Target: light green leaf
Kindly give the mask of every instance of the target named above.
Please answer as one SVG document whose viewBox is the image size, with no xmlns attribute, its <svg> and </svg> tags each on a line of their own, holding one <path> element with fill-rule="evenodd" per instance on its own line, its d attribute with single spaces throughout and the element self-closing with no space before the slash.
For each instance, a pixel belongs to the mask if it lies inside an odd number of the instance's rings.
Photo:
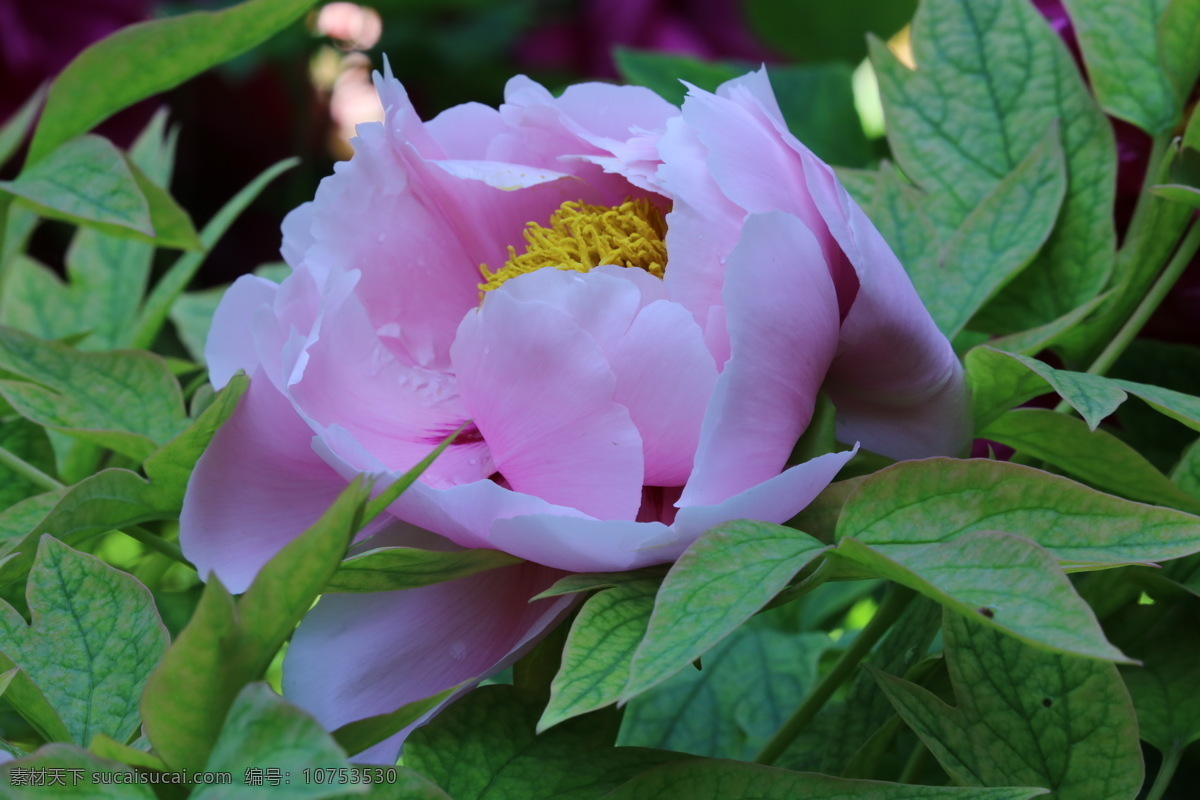
<svg viewBox="0 0 1200 800">
<path fill-rule="evenodd" d="M 531 601 L 557 596 L 620 586 L 624 584 L 651 580 L 658 584 L 665 575 L 664 569 L 657 567 L 644 568 L 646 569 L 607 573 L 575 573 L 567 575 L 557 581 L 547 589 L 532 598 Z"/>
<path fill-rule="evenodd" d="M 863 481 L 846 505 L 838 522 L 838 538 L 852 537 L 867 545 L 922 545 L 953 540 L 974 531 L 1011 531 L 1035 541 L 1069 566 L 1114 565 L 1164 560 L 1200 552 L 1200 518 L 1175 510 L 1140 504 L 1104 494 L 1062 477 L 1007 462 L 936 458 L 896 464 Z"/>
<path fill-rule="evenodd" d="M 1150 187 L 1153 193 L 1170 201 L 1193 208 L 1200 208 L 1200 188 L 1185 185 L 1171 184 L 1161 184 Z"/>
<path fill-rule="evenodd" d="M 1067 187 L 1066 166 L 1060 142 L 1058 124 L 1052 124 L 1046 134 L 1020 163 L 968 215 L 944 244 L 934 274 L 921 276 L 917 288 L 939 327 L 949 337 L 956 335 L 985 303 L 1027 266 L 1040 250 L 1053 230 Z"/>
<path fill-rule="evenodd" d="M 626 708 L 618 741 L 621 745 L 651 747 L 714 757 L 751 760 L 816 684 L 818 659 L 832 646 L 828 635 L 821 633 L 798 634 L 777 629 L 760 615 L 734 632 L 704 655 L 701 669 L 688 668 L 633 699 Z"/>
<path fill-rule="evenodd" d="M 167 767 L 161 759 L 154 755 L 127 744 L 120 743 L 105 734 L 99 734 L 93 737 L 87 749 L 94 755 L 136 767 L 143 767 L 166 772 Z"/>
<path fill-rule="evenodd" d="M 28 600 L 32 615 L 32 626 L 8 605 L 0 605 L 0 647 L 41 689 L 65 723 L 75 744 L 85 745 L 99 732 L 124 742 L 139 728 L 137 701 L 147 677 L 168 645 L 168 634 L 157 614 L 151 593 L 134 578 L 107 565 L 92 556 L 77 552 L 48 536 L 42 538 L 29 580 Z"/>
<path fill-rule="evenodd" d="M 332 733 L 334 740 L 348 754 L 353 756 L 398 733 L 437 707 L 464 688 L 464 683 L 444 690 L 428 698 L 408 703 L 394 711 L 362 719 L 343 725 Z"/>
<path fill-rule="evenodd" d="M 1137 451 L 1119 439 L 1103 430 L 1092 430 L 1080 419 L 1044 409 L 1019 408 L 1005 414 L 979 433 L 980 437 L 996 441 L 1051 464 L 1075 477 L 1099 488 L 1135 500 L 1200 513 L 1200 501 L 1181 490 Z"/>
<path fill-rule="evenodd" d="M 199 238 L 204 250 L 184 253 L 169 267 L 146 298 L 134 329 L 133 347 L 146 348 L 151 346 L 176 300 L 183 292 L 203 263 L 207 254 L 244 210 L 275 177 L 298 163 L 298 159 L 288 158 L 275 164 L 265 170 L 221 207 L 201 231 Z"/>
<path fill-rule="evenodd" d="M 149 786 L 141 785 L 133 768 L 120 763 L 100 758 L 78 747 L 61 744 L 52 744 L 40 748 L 30 756 L 0 765 L 0 796 L 7 800 L 149 800 L 155 800 L 156 796 Z M 23 780 L 17 777 L 23 769 L 27 777 L 32 770 L 45 770 L 44 776 L 51 770 L 60 770 L 64 778 L 62 785 L 32 786 L 28 777 Z M 113 773 L 122 773 L 120 783 Z"/>
<path fill-rule="evenodd" d="M 22 415 L 35 422 L 120 452 L 140 462 L 183 430 L 186 420 L 181 389 L 163 361 L 153 354 L 141 352 L 84 353 L 58 343 L 42 341 L 13 329 L 0 328 L 0 368 L 15 374 L 23 380 L 0 380 L 0 393 Z"/>
<path fill-rule="evenodd" d="M 3 690 L 0 695 L 35 731 L 47 741 L 69 742 L 72 737 L 70 731 L 43 692 L 26 673 L 4 654 L 0 652 L 0 673 L 2 673 Z"/>
<path fill-rule="evenodd" d="M 404 764 L 431 779 L 456 800 L 592 800 L 640 772 L 663 763 L 687 757 L 681 754 L 636 748 L 610 748 L 613 732 L 604 719 L 588 718 L 569 721 L 540 735 L 535 735 L 535 724 L 540 710 L 534 696 L 510 686 L 488 686 L 475 690 L 440 713 L 431 723 L 413 732 L 405 743 Z"/>
<path fill-rule="evenodd" d="M 645 636 L 634 655 L 629 680 L 621 695 L 628 700 L 685 668 L 758 612 L 801 570 L 828 548 L 825 544 L 804 533 L 785 526 L 748 520 L 738 520 L 720 524 L 701 535 L 678 559 L 662 581 Z"/>
<path fill-rule="evenodd" d="M 52 473 L 54 469 L 53 455 L 45 434 L 40 427 L 20 418 L 0 422 L 0 447 L 44 473 Z M 5 508 L 45 490 L 45 486 L 28 478 L 0 463 L 0 508 Z"/>
<path fill-rule="evenodd" d="M 1152 134 L 1162 133 L 1177 124 L 1180 109 L 1174 88 L 1160 65 L 1157 29 L 1168 0 L 1148 0 L 1132 3 L 1114 3 L 1103 0 L 1064 0 L 1082 51 L 1091 85 L 1102 107 L 1110 114 L 1138 126 Z"/>
<path fill-rule="evenodd" d="M 6 122 L 0 128 L 0 166 L 2 166 L 14 155 L 29 132 L 36 116 L 45 98 L 47 86 L 43 85 L 36 90 Z"/>
<path fill-rule="evenodd" d="M 141 701 L 144 730 L 159 755 L 175 769 L 202 769 L 220 733 L 222 721 L 238 693 L 247 683 L 260 679 L 287 637 L 314 602 L 323 585 L 333 573 L 357 527 L 370 490 L 362 480 L 354 480 L 319 519 L 264 566 L 251 586 L 236 603 L 216 577 L 211 576 L 192 618 L 151 675 Z"/>
<path fill-rule="evenodd" d="M 204 363 L 204 350 L 213 316 L 228 287 L 221 287 L 180 294 L 170 308 L 169 317 L 189 354 L 199 362 Z"/>
<path fill-rule="evenodd" d="M 870 195 L 861 199 L 860 203 L 904 267 L 923 301 L 928 304 L 936 301 L 936 282 L 941 271 L 938 255 L 941 248 L 941 236 L 925 209 L 928 198 L 920 190 L 904 181 L 892 165 L 885 162 L 874 177 L 875 183 Z"/>
<path fill-rule="evenodd" d="M 604 800 L 727 800 L 731 798 L 752 798 L 756 800 L 793 800 L 797 798 L 819 798 L 823 800 L 1023 800 L 1047 793 L 1040 789 L 1007 788 L 983 790 L 973 788 L 937 787 L 841 779 L 819 774 L 795 772 L 743 762 L 712 760 L 699 760 L 665 765 L 640 774 L 614 791 L 604 795 Z"/>
<path fill-rule="evenodd" d="M 242 690 L 229 710 L 225 723 L 205 767 L 206 771 L 233 773 L 233 783 L 226 785 L 201 785 L 191 796 L 197 800 L 254 800 L 258 798 L 282 798 L 306 800 L 366 794 L 366 785 L 349 783 L 349 765 L 345 755 L 321 725 L 307 713 L 288 703 L 264 683 L 251 683 Z M 269 767 L 279 769 L 290 778 L 280 785 L 254 785 L 246 780 L 250 768 Z M 305 781 L 302 776 L 305 770 L 346 770 L 346 783 Z"/>
<path fill-rule="evenodd" d="M 1187 98 L 1200 74 L 1200 49 L 1194 45 L 1200 38 L 1200 3 L 1195 0 L 1168 0 L 1157 26 L 1158 53 L 1165 71 L 1173 85 L 1177 95 L 1182 101 Z"/>
<path fill-rule="evenodd" d="M 405 547 L 390 547 L 371 550 L 344 560 L 325 588 L 324 592 L 368 592 L 391 591 L 427 586 L 519 563 L 520 559 L 500 551 L 483 549 L 454 551 L 429 551 Z"/>
<path fill-rule="evenodd" d="M 866 545 L 850 537 L 841 538 L 836 553 L 870 569 L 875 575 L 906 585 L 960 614 L 978 617 L 981 622 L 1040 649 L 1098 659 L 1120 661 L 1130 660 L 1107 641 L 1093 612 L 1077 593 L 1050 553 L 1022 536 L 994 531 L 976 531 L 949 541 L 926 544 Z"/>
<path fill-rule="evenodd" d="M 943 625 L 947 664 L 959 704 L 952 709 L 928 691 L 890 675 L 875 673 L 901 716 L 915 730 L 955 781 L 970 786 L 1007 786 L 1015 783 L 1047 787 L 1061 800 L 1134 797 L 1141 786 L 1143 768 L 1132 704 L 1114 665 L 1094 660 L 1062 656 L 1035 649 L 947 610 Z"/>
<path fill-rule="evenodd" d="M 11 505 L 0 511 L 0 555 L 8 553 L 10 545 L 15 544 L 14 540 L 24 537 L 33 531 L 35 527 L 61 499 L 66 490 L 62 489 L 34 495 Z"/>
<path fill-rule="evenodd" d="M 619 700 L 629 679 L 634 654 L 647 629 L 659 584 L 656 579 L 642 579 L 619 584 L 597 593 L 586 601 L 572 625 L 563 653 L 561 666 L 552 683 L 550 699 L 537 729 L 543 731 L 563 721 L 609 705 Z"/>
<path fill-rule="evenodd" d="M 175 87 L 187 79 L 251 49 L 291 23 L 312 5 L 312 0 L 253 0 L 216 12 L 200 11 L 129 26 L 90 46 L 65 68 L 54 82 L 29 151 L 28 163 L 32 164 L 47 157 L 64 142 L 88 130 L 116 112 L 143 99 Z"/>
<path fill-rule="evenodd" d="M 707 61 L 690 57 L 654 51 L 642 51 L 619 47 L 614 52 L 614 60 L 624 82 L 649 88 L 674 105 L 682 105 L 688 89 L 681 81 L 686 81 L 708 91 L 714 91 L 721 84 L 746 73 L 748 65 L 731 62 Z"/>
<path fill-rule="evenodd" d="M 1111 128 L 1084 84 L 1068 50 L 1029 3 L 1018 0 L 981 0 L 964 4 L 955 0 L 926 0 L 914 19 L 912 41 L 917 70 L 910 71 L 877 39 L 870 49 L 888 120 L 889 143 L 902 169 L 928 196 L 927 213 L 941 231 L 954 230 L 1034 148 L 1053 121 L 1059 120 L 1068 176 L 1067 192 L 1057 226 L 1034 263 L 1009 284 L 993 303 L 994 317 L 1004 308 L 1002 334 L 1048 323 L 1092 299 L 1103 289 L 1112 270 L 1115 239 L 1112 218 L 1116 160 Z"/>
</svg>

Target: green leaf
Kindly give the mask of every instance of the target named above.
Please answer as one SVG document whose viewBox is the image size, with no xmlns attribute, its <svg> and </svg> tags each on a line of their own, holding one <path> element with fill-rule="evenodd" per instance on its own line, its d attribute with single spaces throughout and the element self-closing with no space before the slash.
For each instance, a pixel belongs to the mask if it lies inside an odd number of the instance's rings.
<svg viewBox="0 0 1200 800">
<path fill-rule="evenodd" d="M 1057 655 L 1034 649 L 959 615 L 947 612 L 943 620 L 947 663 L 958 704 L 953 709 L 924 689 L 883 673 L 875 673 L 899 713 L 918 734 L 955 781 L 968 786 L 1007 786 L 1015 783 L 1047 787 L 1061 800 L 1134 797 L 1141 786 L 1143 769 L 1132 704 L 1114 665 L 1094 660 Z"/>
<path fill-rule="evenodd" d="M 23 419 L 18 418 L 0 423 L 0 447 L 44 473 L 52 473 L 54 469 L 53 455 L 46 437 L 41 428 Z M 45 486 L 0 463 L 0 508 L 5 508 L 45 490 Z"/>
<path fill-rule="evenodd" d="M 680 754 L 635 748 L 610 748 L 613 731 L 600 720 L 590 717 L 567 722 L 539 736 L 534 733 L 540 708 L 531 696 L 511 686 L 487 686 L 474 691 L 445 709 L 431 723 L 413 732 L 405 743 L 404 764 L 431 779 L 456 800 L 592 800 L 645 769 L 685 757 Z"/>
<path fill-rule="evenodd" d="M 262 677 L 278 650 L 316 599 L 324 583 L 332 576 L 358 526 L 370 487 L 359 479 L 351 483 L 320 518 L 267 563 L 237 604 L 218 579 L 211 575 L 194 615 L 150 677 L 141 704 L 145 732 L 157 751 L 172 768 L 201 769 L 216 741 L 223 721 L 238 692 L 248 683 Z"/>
<path fill-rule="evenodd" d="M 700 760 L 665 765 L 640 774 L 614 791 L 604 795 L 604 800 L 726 800 L 730 798 L 753 798 L 757 800 L 792 800 L 803 797 L 830 800 L 1021 800 L 1044 794 L 1044 790 L 1011 788 L 985 790 L 950 787 L 933 787 L 871 781 L 849 780 L 816 774 L 795 772 L 743 762 Z"/>
<path fill-rule="evenodd" d="M 394 711 L 362 719 L 343 725 L 332 733 L 336 742 L 348 755 L 355 755 L 402 731 L 464 688 L 465 684 L 460 684 L 444 690 L 428 698 L 408 703 Z"/>
<path fill-rule="evenodd" d="M 1016 333 L 1009 334 L 991 340 L 990 346 L 995 349 L 1027 355 L 1034 355 L 1057 343 L 1059 338 L 1069 333 L 1094 311 L 1111 298 L 1113 293 L 1107 292 L 1048 323 Z"/>
<path fill-rule="evenodd" d="M 146 298 L 134 329 L 133 346 L 141 348 L 150 347 L 175 303 L 204 262 L 206 256 L 236 219 L 275 177 L 298 163 L 298 159 L 288 158 L 275 164 L 265 170 L 219 209 L 202 230 L 199 237 L 204 250 L 184 253 L 171 265 Z"/>
<path fill-rule="evenodd" d="M 622 78 L 625 82 L 649 88 L 674 105 L 681 106 L 687 93 L 687 88 L 681 81 L 687 81 L 706 91 L 714 91 L 722 83 L 745 74 L 748 66 L 732 62 L 705 61 L 690 57 L 654 51 L 642 51 L 619 47 L 614 50 L 614 60 Z"/>
<path fill-rule="evenodd" d="M 200 11 L 129 26 L 90 46 L 65 68 L 54 82 L 29 151 L 28 164 L 43 160 L 64 142 L 88 130 L 116 112 L 143 99 L 175 87 L 187 79 L 255 47 L 296 19 L 312 5 L 312 0 L 253 0 L 216 12 Z"/>
<path fill-rule="evenodd" d="M 405 547 L 390 547 L 371 550 L 343 561 L 325 588 L 324 592 L 372 592 L 400 590 L 427 586 L 519 563 L 521 559 L 499 551 L 483 549 L 455 551 L 429 551 Z"/>
<path fill-rule="evenodd" d="M 7 605 L 0 605 L 0 641 L 6 655 L 27 673 L 58 712 L 75 743 L 85 745 L 99 732 L 124 742 L 137 730 L 139 722 L 137 702 L 147 677 L 168 645 L 168 634 L 157 614 L 151 593 L 134 578 L 107 565 L 92 556 L 76 552 L 49 536 L 43 537 L 29 579 L 28 600 L 33 622 L 28 627 L 20 614 Z"/>
<path fill-rule="evenodd" d="M 1115 150 L 1110 126 L 1083 83 L 1070 53 L 1030 4 L 1016 0 L 983 0 L 967 3 L 950 0 L 926 0 L 914 19 L 912 41 L 917 70 L 911 72 L 876 39 L 870 47 L 887 117 L 890 146 L 904 172 L 928 195 L 927 212 L 940 231 L 954 230 L 1037 145 L 1053 121 L 1059 120 L 1069 184 L 1057 226 L 1036 259 L 993 302 L 994 313 L 1004 308 L 1002 334 L 1048 323 L 1092 299 L 1103 289 L 1113 267 L 1115 236 L 1111 217 L 1115 183 Z"/>
<path fill-rule="evenodd" d="M 1006 531 L 1021 534 L 1050 551 L 1056 558 L 1073 566 L 1115 565 L 1172 559 L 1200 551 L 1200 519 L 1184 512 L 1132 502 L 1099 492 L 1065 478 L 1007 462 L 937 458 L 896 464 L 863 481 L 846 505 L 838 522 L 838 538 L 852 537 L 867 545 L 922 545 L 953 540 L 974 531 Z"/>
<path fill-rule="evenodd" d="M 552 597 L 620 586 L 627 583 L 636 583 L 648 580 L 660 583 L 666 572 L 657 566 L 643 569 L 624 572 L 600 573 L 575 573 L 567 575 L 557 581 L 547 589 L 532 598 L 531 601 Z"/>
<path fill-rule="evenodd" d="M 139 783 L 138 776 L 133 768 L 120 763 L 100 758 L 78 747 L 61 744 L 52 744 L 40 748 L 30 756 L 0 765 L 0 796 L 7 800 L 57 800 L 61 798 L 91 800 L 155 800 L 155 795 L 149 787 Z M 62 785 L 32 785 L 31 770 L 43 770 L 42 775 L 49 775 L 53 769 L 64 778 Z M 114 773 L 122 775 L 119 779 Z"/>
<path fill-rule="evenodd" d="M 1158 22 L 1157 31 L 1158 53 L 1165 72 L 1173 84 L 1177 97 L 1185 101 L 1200 74 L 1200 48 L 1195 47 L 1195 42 L 1200 40 L 1200 3 L 1195 0 L 1169 0 Z"/>
<path fill-rule="evenodd" d="M 1198 439 L 1185 449 L 1174 469 L 1170 472 L 1172 482 L 1191 497 L 1200 501 L 1200 439 Z"/>
<path fill-rule="evenodd" d="M 1156 195 L 1172 202 L 1193 208 L 1200 208 L 1200 188 L 1185 185 L 1162 184 L 1151 187 L 1151 191 Z"/>
<path fill-rule="evenodd" d="M 0 652 L 0 670 L 3 676 L 3 690 L 0 694 L 9 705 L 45 740 L 67 742 L 71 740 L 71 733 L 42 691 L 25 672 L 10 659 Z"/>
<path fill-rule="evenodd" d="M 1151 0 L 1135 3 L 1113 3 L 1102 0 L 1064 0 L 1087 66 L 1088 77 L 1101 106 L 1110 114 L 1138 126 L 1152 134 L 1160 134 L 1178 123 L 1180 108 L 1176 93 L 1159 62 L 1157 27 L 1167 4 L 1167 0 Z"/>
<path fill-rule="evenodd" d="M 978 434 L 982 437 L 999 442 L 1053 465 L 1075 477 L 1099 488 L 1135 500 L 1200 513 L 1200 501 L 1184 492 L 1133 448 L 1104 430 L 1090 430 L 1082 420 L 1045 409 L 1021 408 L 1006 413 Z"/>
<path fill-rule="evenodd" d="M 907 183 L 888 162 L 884 162 L 878 173 L 872 176 L 874 184 L 859 201 L 904 267 L 923 301 L 929 303 L 936 301 L 936 292 L 932 285 L 941 271 L 938 255 L 941 247 L 941 237 L 925 208 L 927 200 L 923 192 Z"/>
<path fill-rule="evenodd" d="M 870 569 L 875 575 L 906 585 L 960 614 L 979 618 L 983 623 L 1040 649 L 1104 660 L 1125 661 L 1130 660 L 1107 641 L 1093 611 L 1077 593 L 1050 553 L 1024 537 L 996 531 L 978 531 L 947 541 L 925 544 L 866 545 L 849 536 L 841 538 L 836 553 Z"/>
<path fill-rule="evenodd" d="M 745 6 L 747 19 L 756 35 L 771 48 L 794 59 L 805 61 L 839 61 L 856 65 L 866 56 L 866 34 L 870 32 L 886 39 L 898 32 L 910 21 L 917 6 L 916 0 L 849 0 L 835 5 L 817 0 L 750 0 Z"/>
<path fill-rule="evenodd" d="M 618 743 L 625 745 L 651 747 L 714 757 L 751 760 L 816 684 L 818 660 L 832 645 L 825 633 L 798 634 L 776 628 L 760 614 L 705 653 L 701 669 L 688 668 L 633 699 L 626 708 Z"/>
<path fill-rule="evenodd" d="M 1200 680 L 1200 631 L 1195 623 L 1195 603 L 1178 603 L 1164 616 L 1150 624 L 1140 619 L 1138 642 L 1126 645 L 1141 661 L 1141 665 L 1121 666 L 1121 673 L 1137 713 L 1140 737 L 1165 754 L 1178 753 L 1200 737 L 1200 696 L 1194 690 Z M 1143 606 L 1135 611 L 1145 611 Z"/>
<path fill-rule="evenodd" d="M 104 734 L 99 734 L 90 741 L 88 750 L 95 755 L 135 767 L 143 767 L 166 772 L 167 767 L 161 759 L 150 753 L 137 749 L 130 745 L 121 743 Z"/>
<path fill-rule="evenodd" d="M 6 122 L 0 128 L 0 166 L 2 166 L 14 155 L 29 132 L 46 95 L 46 86 L 43 85 L 36 90 Z"/>
<path fill-rule="evenodd" d="M 1012 172 L 997 184 L 951 235 L 941 251 L 936 275 L 925 276 L 918 288 L 943 332 L 953 338 L 984 304 L 1031 262 L 1051 234 L 1066 192 L 1067 178 L 1058 125 L 1052 124 L 1046 134 Z"/>
<path fill-rule="evenodd" d="M 0 328 L 0 369 L 7 370 L 24 380 L 0 380 L 0 393 L 21 414 L 35 423 L 59 430 L 116 451 L 140 462 L 183 430 L 186 419 L 181 389 L 163 361 L 153 354 L 141 352 L 84 353 L 58 343 L 42 341 L 13 329 Z"/>
<path fill-rule="evenodd" d="M 690 664 L 747 621 L 785 587 L 794 576 L 827 549 L 827 545 L 802 532 L 779 525 L 739 519 L 719 525 L 702 534 L 671 567 L 660 587 L 645 636 L 634 655 L 628 683 L 621 694 L 627 700 L 662 682 Z"/>
<path fill-rule="evenodd" d="M 0 512 L 0 554 L 8 553 L 10 544 L 15 544 L 14 540 L 24 537 L 34 530 L 35 526 L 43 519 L 61 499 L 66 490 L 60 489 L 35 495 L 8 506 Z"/>
<path fill-rule="evenodd" d="M 628 582 L 600 591 L 585 602 L 573 623 L 564 648 L 561 666 L 552 683 L 550 699 L 538 725 L 538 731 L 543 731 L 563 721 L 609 705 L 619 700 L 628 681 L 634 654 L 647 629 L 659 584 L 656 579 L 648 578 Z"/>
<path fill-rule="evenodd" d="M 243 689 L 233 703 L 219 737 L 205 766 L 206 771 L 233 773 L 232 784 L 199 786 L 191 796 L 196 799 L 236 800 L 260 798 L 293 798 L 297 800 L 311 800 L 365 793 L 366 787 L 361 784 L 348 786 L 349 768 L 346 756 L 320 724 L 307 713 L 288 703 L 264 683 L 251 683 Z M 283 785 L 257 785 L 247 780 L 252 768 L 261 769 L 265 767 L 278 768 L 289 778 Z M 302 780 L 303 770 L 346 770 L 347 784 L 335 782 L 322 783 Z"/>
</svg>

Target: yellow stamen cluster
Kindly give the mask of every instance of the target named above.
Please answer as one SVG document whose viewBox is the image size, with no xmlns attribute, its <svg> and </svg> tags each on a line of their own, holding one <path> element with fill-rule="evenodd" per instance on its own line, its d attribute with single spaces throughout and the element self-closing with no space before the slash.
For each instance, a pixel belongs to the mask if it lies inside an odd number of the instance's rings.
<svg viewBox="0 0 1200 800">
<path fill-rule="evenodd" d="M 549 229 L 531 221 L 527 223 L 524 235 L 526 242 L 525 253 L 518 255 L 514 247 L 508 246 L 509 258 L 503 267 L 493 273 L 485 264 L 479 267 L 485 282 L 479 285 L 482 293 L 499 287 L 508 279 L 546 267 L 584 272 L 602 264 L 641 268 L 659 278 L 663 277 L 667 255 L 664 241 L 666 226 L 663 214 L 646 199 L 635 199 L 614 207 L 588 205 L 581 202 L 565 202 L 551 216 Z"/>
</svg>

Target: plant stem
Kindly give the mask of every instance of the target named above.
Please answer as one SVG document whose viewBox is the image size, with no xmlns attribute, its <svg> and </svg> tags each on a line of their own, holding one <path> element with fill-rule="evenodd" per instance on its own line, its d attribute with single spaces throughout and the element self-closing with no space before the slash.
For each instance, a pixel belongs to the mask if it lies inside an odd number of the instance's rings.
<svg viewBox="0 0 1200 800">
<path fill-rule="evenodd" d="M 1175 747 L 1171 752 L 1165 755 L 1150 791 L 1146 796 L 1145 800 L 1160 800 L 1171 781 L 1181 760 L 1182 750 Z"/>
<path fill-rule="evenodd" d="M 119 530 L 144 545 L 166 556 L 179 563 L 189 566 L 194 566 L 184 556 L 180 548 L 175 543 L 168 541 L 139 525 L 131 525 L 120 528 Z"/>
<path fill-rule="evenodd" d="M 862 660 L 897 620 L 915 595 L 914 591 L 898 584 L 891 584 L 883 602 L 870 622 L 858 635 L 826 675 L 767 744 L 754 760 L 758 764 L 771 764 L 783 753 L 838 689 L 850 676 Z"/>
<path fill-rule="evenodd" d="M 0 464 L 8 468 L 30 482 L 48 491 L 64 488 L 64 484 L 51 477 L 6 448 L 0 447 Z"/>
<path fill-rule="evenodd" d="M 1200 246 L 1200 226 L 1193 222 L 1174 255 L 1150 290 L 1118 333 L 1087 370 L 1089 374 L 1103 375 L 1126 349 L 1160 305 L 1190 262 Z"/>
</svg>

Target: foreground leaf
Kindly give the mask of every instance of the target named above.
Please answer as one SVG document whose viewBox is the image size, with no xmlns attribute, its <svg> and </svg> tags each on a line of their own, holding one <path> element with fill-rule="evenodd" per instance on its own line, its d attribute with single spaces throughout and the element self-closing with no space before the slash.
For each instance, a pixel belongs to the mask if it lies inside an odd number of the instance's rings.
<svg viewBox="0 0 1200 800">
<path fill-rule="evenodd" d="M 521 559 L 496 550 L 429 551 L 405 547 L 388 547 L 368 551 L 344 560 L 325 588 L 325 592 L 367 592 L 390 591 L 423 587 L 519 563 Z"/>
<path fill-rule="evenodd" d="M 702 534 L 679 558 L 662 581 L 645 635 L 634 656 L 628 684 L 621 693 L 627 700 L 665 680 L 694 661 L 758 612 L 801 570 L 828 548 L 825 544 L 793 528 L 748 520 L 726 522 Z"/>
<path fill-rule="evenodd" d="M 683 758 L 682 754 L 636 748 L 610 748 L 613 731 L 599 720 L 588 718 L 569 721 L 539 736 L 533 731 L 540 711 L 530 696 L 511 686 L 488 686 L 475 690 L 443 711 L 429 724 L 413 732 L 405 744 L 405 764 L 433 780 L 455 800 L 586 800 L 597 798 L 645 769 Z"/>
<path fill-rule="evenodd" d="M 0 765 L 0 796 L 6 800 L 57 800 L 61 798 L 80 798 L 84 800 L 155 800 L 155 793 L 147 786 L 139 784 L 135 770 L 127 765 L 100 758 L 78 747 L 61 744 L 50 744 L 39 749 L 30 756 Z M 64 778 L 62 785 L 48 785 L 32 786 L 28 777 L 17 777 L 22 770 L 28 776 L 32 770 L 44 770 L 43 776 L 54 770 L 60 770 Z"/>
<path fill-rule="evenodd" d="M 604 796 L 604 800 L 726 800 L 730 798 L 754 798 L 758 800 L 789 800 L 806 797 L 834 800 L 1022 800 L 1047 793 L 1040 789 L 1007 788 L 984 790 L 974 788 L 936 787 L 840 779 L 824 775 L 795 772 L 741 762 L 704 760 L 665 765 L 643 773 Z"/>
<path fill-rule="evenodd" d="M 879 671 L 876 675 L 901 716 L 920 736 L 954 780 L 970 787 L 1007 786 L 1016 783 L 1046 787 L 1063 800 L 1134 797 L 1142 783 L 1143 768 L 1132 704 L 1114 665 L 1094 660 L 1060 656 L 1033 649 L 965 617 L 947 611 L 943 624 L 947 663 L 957 699 L 958 707 L 950 707 L 926 690 Z"/>
<path fill-rule="evenodd" d="M 0 604 L 0 649 L 30 676 L 58 712 L 76 744 L 86 745 L 99 732 L 123 742 L 139 728 L 137 700 L 149 675 L 168 645 L 168 634 L 157 614 L 150 592 L 134 578 L 108 566 L 92 556 L 79 553 L 47 536 L 43 538 L 29 580 L 28 599 L 33 618 L 29 627 L 13 608 Z"/>
<path fill-rule="evenodd" d="M 1200 552 L 1200 518 L 1179 511 L 1122 500 L 1058 476 L 1007 462 L 939 458 L 900 463 L 881 471 L 861 483 L 844 508 L 838 522 L 838 538 L 852 537 L 867 545 L 923 545 L 951 540 L 975 531 L 1005 531 L 1021 534 L 1050 551 L 1057 559 L 1070 565 L 1113 565 L 1159 561 Z"/>
</svg>

